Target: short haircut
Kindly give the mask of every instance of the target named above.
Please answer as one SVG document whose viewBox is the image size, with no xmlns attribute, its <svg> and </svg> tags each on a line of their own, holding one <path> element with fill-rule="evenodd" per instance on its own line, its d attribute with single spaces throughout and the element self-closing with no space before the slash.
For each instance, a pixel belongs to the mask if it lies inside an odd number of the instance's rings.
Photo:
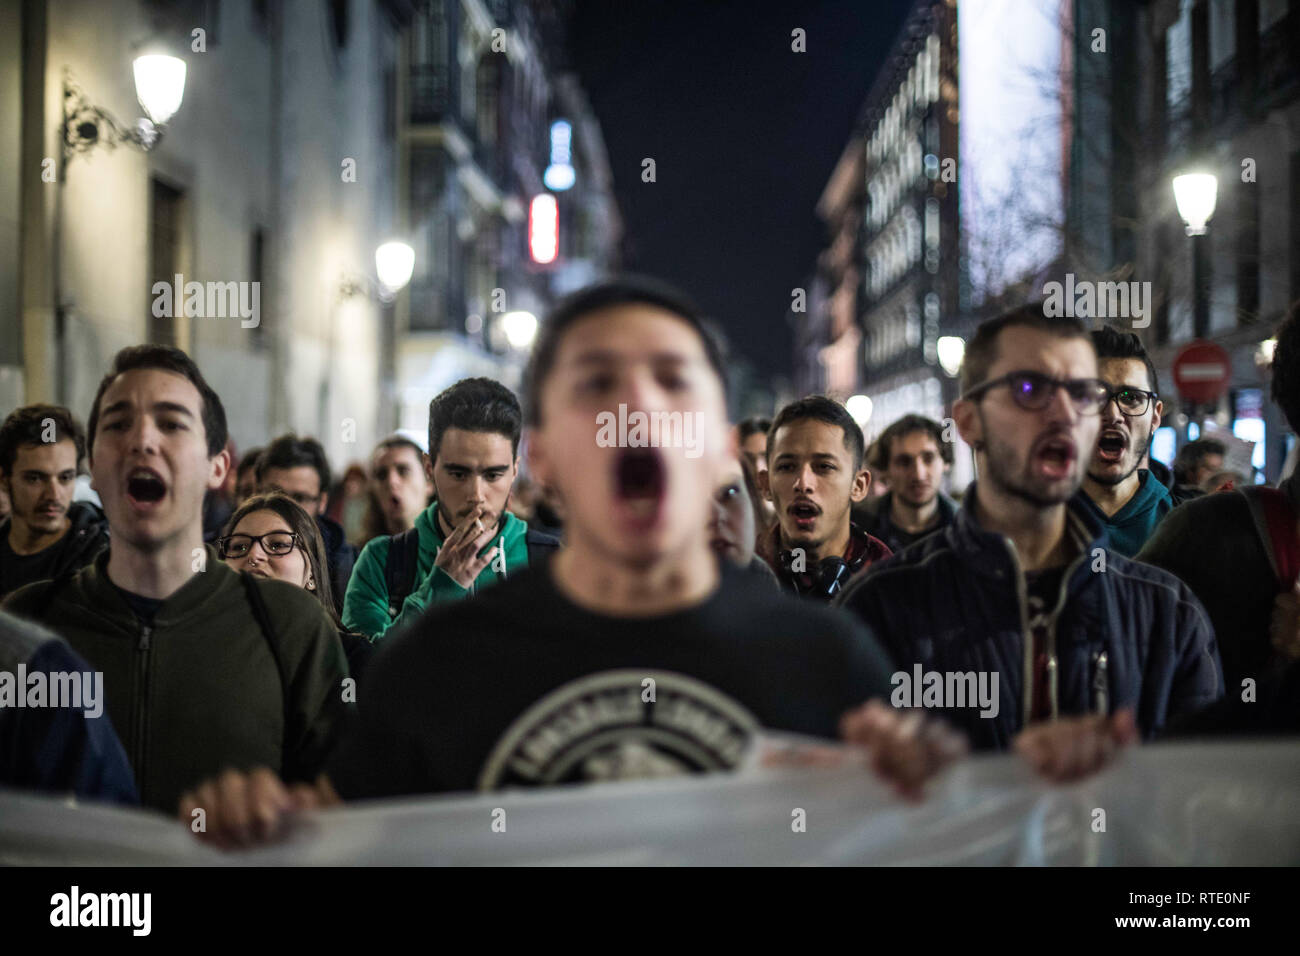
<svg viewBox="0 0 1300 956">
<path fill-rule="evenodd" d="M 318 441 L 310 437 L 301 437 L 290 433 L 276 438 L 259 455 L 255 466 L 257 481 L 259 488 L 265 483 L 267 472 L 273 469 L 288 469 L 305 466 L 313 468 L 318 475 L 320 483 L 319 490 L 323 494 L 330 490 L 330 469 L 325 451 Z"/>
<path fill-rule="evenodd" d="M 874 444 L 878 445 L 877 457 L 879 466 L 883 469 L 887 468 L 892 458 L 892 442 L 917 432 L 926 433 L 932 437 L 944 462 L 951 465 L 954 458 L 952 444 L 944 440 L 944 430 L 941 424 L 918 414 L 907 414 L 890 424 L 879 436 Z"/>
<path fill-rule="evenodd" d="M 1276 332 L 1276 346 L 1272 363 L 1272 378 L 1271 393 L 1275 402 L 1281 409 L 1293 432 L 1300 433 L 1300 300 L 1293 304 L 1289 313 Z"/>
<path fill-rule="evenodd" d="M 960 378 L 962 392 L 966 393 L 986 380 L 990 370 L 997 360 L 999 335 L 1005 329 L 1015 327 L 1028 327 L 1063 338 L 1081 338 L 1091 343 L 1086 326 L 1076 318 L 1046 316 L 1041 303 L 1031 303 L 1012 310 L 980 324 L 966 348 Z"/>
<path fill-rule="evenodd" d="M 763 417 L 750 417 L 741 421 L 737 426 L 739 440 L 742 444 L 755 434 L 761 433 L 766 437 L 771 428 L 771 420 Z"/>
<path fill-rule="evenodd" d="M 423 461 L 424 451 L 415 441 L 402 435 L 392 435 L 379 442 L 372 453 L 372 458 L 382 451 L 393 448 L 407 447 L 411 449 L 415 455 L 417 461 Z"/>
<path fill-rule="evenodd" d="M 117 377 L 129 371 L 154 369 L 169 372 L 185 378 L 196 388 L 201 398 L 201 419 L 204 427 L 209 458 L 214 457 L 225 449 L 228 438 L 226 414 L 220 398 L 208 384 L 192 359 L 182 350 L 170 346 L 149 344 L 126 347 L 117 353 L 109 373 L 101 380 L 94 398 L 87 425 L 87 450 L 92 456 L 102 397 Z"/>
<path fill-rule="evenodd" d="M 1140 339 L 1135 333 L 1123 331 L 1108 325 L 1092 331 L 1090 335 L 1099 360 L 1108 359 L 1138 359 L 1144 364 L 1148 375 L 1148 389 L 1159 394 L 1158 376 L 1155 367 Z"/>
<path fill-rule="evenodd" d="M 792 402 L 780 410 L 773 420 L 768 436 L 769 456 L 775 452 L 774 440 L 780 428 L 801 421 L 811 419 L 840 427 L 844 434 L 844 447 L 849 451 L 855 472 L 862 468 L 865 448 L 865 442 L 861 429 L 842 403 L 823 395 L 812 395 Z"/>
<path fill-rule="evenodd" d="M 753 516 L 756 532 L 760 534 L 766 530 L 766 521 L 762 494 L 758 486 L 758 482 L 754 468 L 743 454 L 742 454 L 737 456 L 742 473 L 745 488 Z"/>
<path fill-rule="evenodd" d="M 325 549 L 319 528 L 314 517 L 308 514 L 302 506 L 282 492 L 271 492 L 253 495 L 240 504 L 227 521 L 222 534 L 223 538 L 231 534 L 245 516 L 260 511 L 270 511 L 280 516 L 298 536 L 306 556 L 311 574 L 315 581 L 316 589 L 313 594 L 319 600 L 327 615 L 337 628 L 339 623 L 334 603 L 333 591 Z"/>
<path fill-rule="evenodd" d="M 1213 438 L 1201 438 L 1186 443 L 1179 450 L 1171 467 L 1177 484 L 1192 484 L 1192 474 L 1201 464 L 1204 458 L 1210 455 L 1226 456 L 1227 450 L 1225 443 Z"/>
<path fill-rule="evenodd" d="M 511 391 L 497 381 L 486 378 L 470 378 L 459 381 L 434 397 L 429 404 L 428 431 L 428 444 L 430 460 L 436 462 L 443 436 L 448 428 L 456 428 L 472 432 L 501 434 L 511 440 L 512 456 L 517 457 L 522 424 L 522 413 L 518 399 Z"/>
<path fill-rule="evenodd" d="M 245 474 L 255 469 L 259 458 L 263 451 L 261 447 L 249 449 L 240 459 L 236 471 L 236 477 L 237 481 L 243 478 Z"/>
<path fill-rule="evenodd" d="M 660 308 L 675 315 L 692 328 L 701 339 L 707 360 L 720 379 L 724 396 L 728 393 L 722 347 L 701 310 L 681 292 L 654 279 L 629 275 L 596 283 L 579 290 L 559 302 L 543 323 L 525 375 L 524 393 L 528 425 L 539 426 L 541 417 L 540 398 L 542 389 L 553 368 L 564 333 L 577 321 L 594 312 L 625 305 L 644 305 Z"/>
<path fill-rule="evenodd" d="M 16 409 L 0 425 L 0 473 L 11 474 L 20 447 L 28 445 L 38 445 L 51 444 L 45 440 L 47 420 L 53 427 L 53 443 L 69 440 L 74 443 L 76 458 L 78 464 L 85 453 L 85 436 L 69 410 L 65 407 L 48 404 L 33 404 Z"/>
</svg>

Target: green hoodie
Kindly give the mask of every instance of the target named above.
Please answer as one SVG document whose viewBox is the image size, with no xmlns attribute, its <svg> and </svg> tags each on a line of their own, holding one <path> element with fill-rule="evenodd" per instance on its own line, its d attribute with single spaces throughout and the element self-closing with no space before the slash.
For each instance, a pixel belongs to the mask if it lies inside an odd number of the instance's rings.
<svg viewBox="0 0 1300 956">
<path fill-rule="evenodd" d="M 1086 507 L 1104 525 L 1111 549 L 1127 557 L 1134 557 L 1141 549 L 1163 517 L 1173 509 L 1174 503 L 1169 490 L 1145 468 L 1138 471 L 1139 487 L 1129 501 L 1114 515 L 1107 516 L 1081 488 L 1078 495 Z"/>
<path fill-rule="evenodd" d="M 499 554 L 478 576 L 469 589 L 464 588 L 433 562 L 445 539 L 437 520 L 436 498 L 415 520 L 419 542 L 416 579 L 419 583 L 398 609 L 389 603 L 386 567 L 391 536 L 380 536 L 366 544 L 354 567 L 345 596 L 343 622 L 346 628 L 378 640 L 391 631 L 418 617 L 432 605 L 462 599 L 498 582 L 508 574 L 528 565 L 527 523 L 507 511 L 501 529 L 479 554 L 503 543 L 504 561 Z"/>
<path fill-rule="evenodd" d="M 320 773 L 351 709 L 344 701 L 348 669 L 336 629 L 311 593 L 282 581 L 256 580 L 287 678 L 284 684 L 272 649 L 251 608 L 243 581 L 208 545 L 205 566 L 162 603 L 149 626 L 143 625 L 105 571 L 111 547 L 61 585 L 48 600 L 49 581 L 29 585 L 8 596 L 6 610 L 39 622 L 61 636 L 103 676 L 107 711 L 130 758 L 143 804 L 173 815 L 183 792 L 228 768 L 268 766 L 288 780 L 311 781 Z"/>
</svg>

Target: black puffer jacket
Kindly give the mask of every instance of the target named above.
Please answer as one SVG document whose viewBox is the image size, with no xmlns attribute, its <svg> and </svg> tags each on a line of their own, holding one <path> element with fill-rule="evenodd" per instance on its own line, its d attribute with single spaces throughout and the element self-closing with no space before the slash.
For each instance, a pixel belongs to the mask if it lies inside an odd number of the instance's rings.
<svg viewBox="0 0 1300 956">
<path fill-rule="evenodd" d="M 70 526 L 64 537 L 50 547 L 56 550 L 55 563 L 47 577 L 54 578 L 88 565 L 109 542 L 109 532 L 107 520 L 102 511 L 91 502 L 83 501 L 74 501 L 67 510 Z M 5 595 L 33 581 L 20 580 L 16 581 L 0 581 L 0 597 Z M 8 537 L 12 518 L 5 517 L 0 523 L 0 537 Z"/>
<path fill-rule="evenodd" d="M 1070 506 L 1067 523 L 1080 553 L 1066 572 L 1049 629 L 1049 647 L 1056 663 L 1052 697 L 1054 714 L 1066 716 L 1133 706 L 1142 736 L 1150 739 L 1173 718 L 1194 712 L 1223 696 L 1224 684 L 1214 634 L 1205 611 L 1186 585 L 1169 573 L 1109 551 L 1103 529 L 1077 506 Z M 1024 724 L 1032 639 L 1028 633 L 1027 587 L 1011 540 L 980 528 L 971 512 L 976 490 L 973 484 L 952 525 L 875 567 L 847 589 L 840 603 L 865 621 L 905 672 L 920 664 L 924 671 L 997 673 L 1000 705 L 996 716 L 981 718 L 978 706 L 944 711 L 949 720 L 967 731 L 976 749 L 1005 749 Z"/>
<path fill-rule="evenodd" d="M 336 613 L 342 614 L 344 598 L 352 572 L 358 556 L 358 549 L 347 542 L 344 530 L 338 523 L 323 515 L 316 515 L 316 522 L 322 538 L 332 586 Z"/>
</svg>

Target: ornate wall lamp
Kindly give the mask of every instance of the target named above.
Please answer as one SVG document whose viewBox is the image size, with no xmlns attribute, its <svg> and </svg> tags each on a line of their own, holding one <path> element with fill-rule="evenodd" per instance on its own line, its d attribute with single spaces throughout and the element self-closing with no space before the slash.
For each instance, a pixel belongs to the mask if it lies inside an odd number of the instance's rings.
<svg viewBox="0 0 1300 956">
<path fill-rule="evenodd" d="M 65 70 L 63 138 L 65 162 L 77 153 L 86 153 L 101 144 L 111 149 L 119 143 L 130 143 L 146 151 L 155 147 L 162 135 L 166 124 L 180 107 L 183 96 L 186 77 L 186 65 L 184 61 L 172 56 L 156 54 L 138 56 L 133 62 L 135 86 L 138 100 L 146 115 L 138 118 L 132 126 L 126 127 L 105 110 L 91 103 L 69 70 Z"/>
</svg>

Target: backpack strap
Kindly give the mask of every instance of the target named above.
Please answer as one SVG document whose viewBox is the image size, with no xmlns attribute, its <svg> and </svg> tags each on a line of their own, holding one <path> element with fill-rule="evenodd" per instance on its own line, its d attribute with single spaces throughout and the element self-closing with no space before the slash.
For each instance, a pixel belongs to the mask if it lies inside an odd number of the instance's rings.
<svg viewBox="0 0 1300 956">
<path fill-rule="evenodd" d="M 241 572 L 240 576 L 250 608 L 275 662 L 281 686 L 284 732 L 287 744 L 291 714 L 289 688 L 290 683 L 288 673 L 264 599 L 251 575 Z M 287 746 L 282 748 L 281 778 L 285 780 L 288 763 Z"/>
<path fill-rule="evenodd" d="M 1300 539 L 1297 535 L 1297 515 L 1286 493 L 1278 489 L 1259 486 L 1245 486 L 1238 489 L 1246 498 L 1256 527 L 1278 582 L 1280 592 L 1293 590 L 1300 573 Z"/>
<path fill-rule="evenodd" d="M 405 599 L 415 588 L 418 569 L 419 537 L 417 528 L 413 527 L 399 534 L 389 536 L 389 544 L 385 567 L 385 573 L 388 596 L 388 610 L 390 619 L 395 619 L 400 613 Z"/>
</svg>

